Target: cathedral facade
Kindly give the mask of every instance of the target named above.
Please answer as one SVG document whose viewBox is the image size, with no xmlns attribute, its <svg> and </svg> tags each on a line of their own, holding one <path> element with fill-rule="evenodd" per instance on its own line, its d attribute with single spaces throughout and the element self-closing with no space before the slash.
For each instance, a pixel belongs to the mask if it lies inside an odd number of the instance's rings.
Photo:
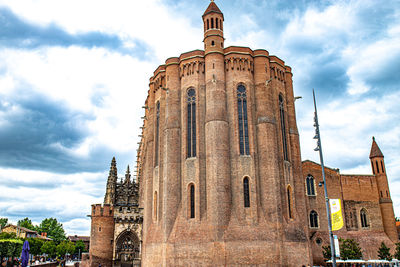
<svg viewBox="0 0 400 267">
<path fill-rule="evenodd" d="M 324 194 L 318 183 L 322 180 L 320 164 L 301 160 L 299 138 L 296 121 L 291 69 L 284 61 L 262 49 L 255 50 L 245 47 L 224 47 L 224 15 L 212 0 L 202 17 L 204 29 L 204 50 L 195 50 L 168 59 L 153 72 L 144 106 L 145 114 L 137 157 L 137 179 L 131 180 L 129 167 L 124 179 L 118 181 L 115 158 L 112 162 L 103 204 L 93 205 L 90 252 L 90 266 L 198 266 L 306 266 L 322 262 L 322 245 L 329 245 Z M 342 199 L 345 227 L 337 233 L 340 237 L 360 239 L 369 259 L 377 256 L 368 246 L 378 246 L 382 240 L 390 247 L 397 241 L 393 210 L 382 154 L 374 140 L 370 156 L 374 175 L 343 175 L 336 169 L 327 168 L 327 181 L 330 197 Z"/>
<path fill-rule="evenodd" d="M 312 264 L 311 253 L 308 238 L 306 203 L 302 176 L 298 132 L 296 123 L 291 69 L 284 61 L 262 49 L 255 50 L 245 47 L 224 47 L 224 15 L 212 1 L 202 16 L 204 29 L 204 50 L 191 51 L 168 59 L 153 72 L 145 105 L 144 127 L 138 155 L 141 190 L 141 205 L 144 209 L 143 228 L 142 263 L 146 266 L 297 266 Z"/>
</svg>

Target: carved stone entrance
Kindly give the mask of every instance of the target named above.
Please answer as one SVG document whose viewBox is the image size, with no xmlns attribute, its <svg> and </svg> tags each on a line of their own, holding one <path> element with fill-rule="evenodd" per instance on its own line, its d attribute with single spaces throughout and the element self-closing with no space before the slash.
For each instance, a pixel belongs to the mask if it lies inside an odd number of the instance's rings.
<svg viewBox="0 0 400 267">
<path fill-rule="evenodd" d="M 120 234 L 116 241 L 116 261 L 119 262 L 121 267 L 132 267 L 136 266 L 137 262 L 140 261 L 140 242 L 136 234 L 128 229 Z"/>
</svg>

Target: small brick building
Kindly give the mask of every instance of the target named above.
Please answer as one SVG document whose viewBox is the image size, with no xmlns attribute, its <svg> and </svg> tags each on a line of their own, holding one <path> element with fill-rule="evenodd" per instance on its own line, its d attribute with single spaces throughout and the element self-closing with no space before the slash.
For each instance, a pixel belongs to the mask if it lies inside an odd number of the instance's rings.
<svg viewBox="0 0 400 267">
<path fill-rule="evenodd" d="M 377 251 L 380 246 L 381 242 L 392 248 L 391 252 L 394 252 L 395 243 L 399 241 L 395 220 L 386 172 L 384 157 L 374 138 L 373 138 L 370 156 L 372 171 L 372 175 L 358 175 L 340 174 L 339 169 L 325 168 L 327 186 L 329 199 L 340 199 L 342 204 L 342 213 L 344 221 L 344 226 L 341 230 L 333 232 L 340 238 L 351 238 L 356 240 L 361 245 L 364 259 L 378 259 Z M 329 245 L 328 225 L 323 187 L 317 185 L 323 181 L 321 171 L 321 166 L 314 162 L 306 160 L 302 165 L 302 170 L 306 192 L 306 203 L 308 216 L 309 230 L 309 237 L 312 250 L 314 264 L 323 264 L 322 245 Z"/>
</svg>

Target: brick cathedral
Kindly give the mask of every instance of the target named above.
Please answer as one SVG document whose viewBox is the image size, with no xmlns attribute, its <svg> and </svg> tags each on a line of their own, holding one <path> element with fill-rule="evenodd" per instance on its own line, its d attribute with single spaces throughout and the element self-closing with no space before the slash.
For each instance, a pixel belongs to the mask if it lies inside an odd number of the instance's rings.
<svg viewBox="0 0 400 267">
<path fill-rule="evenodd" d="M 291 69 L 284 61 L 262 49 L 255 50 L 245 47 L 224 47 L 224 15 L 212 0 L 202 17 L 204 28 L 204 50 L 195 50 L 168 59 L 154 71 L 145 103 L 145 116 L 137 158 L 137 179 L 131 180 L 129 167 L 123 180 L 118 181 L 115 158 L 111 164 L 104 203 L 92 206 L 90 257 L 87 262 L 92 266 L 238 266 L 304 266 L 322 263 L 322 246 L 329 243 L 323 188 L 317 186 L 322 181 L 320 164 L 309 161 L 301 161 L 299 138 L 296 121 Z M 376 252 L 382 240 L 391 248 L 398 240 L 392 202 L 390 196 L 383 155 L 374 139 L 370 156 L 373 175 L 343 175 L 336 169 L 327 168 L 327 182 L 330 198 L 339 198 L 342 202 L 345 227 L 335 233 L 340 237 L 357 239 L 363 249 L 365 258 L 377 258 Z"/>
</svg>

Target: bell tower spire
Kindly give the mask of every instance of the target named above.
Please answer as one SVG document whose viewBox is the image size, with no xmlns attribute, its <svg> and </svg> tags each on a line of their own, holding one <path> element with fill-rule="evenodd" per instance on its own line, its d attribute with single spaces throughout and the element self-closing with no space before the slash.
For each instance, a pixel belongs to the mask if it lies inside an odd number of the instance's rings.
<svg viewBox="0 0 400 267">
<path fill-rule="evenodd" d="M 374 137 L 372 137 L 372 144 L 369 158 L 370 158 L 372 170 L 376 178 L 378 190 L 379 198 L 379 202 L 382 216 L 384 231 L 393 242 L 398 242 L 398 238 L 397 229 L 395 225 L 395 220 L 393 208 L 393 204 L 390 195 L 388 181 L 386 173 L 384 160 L 384 156 L 376 142 Z"/>
<path fill-rule="evenodd" d="M 223 14 L 213 0 L 211 0 L 210 4 L 202 16 L 203 20 L 204 28 L 204 40 L 205 53 L 214 52 L 219 52 L 223 53 L 224 45 L 223 28 L 223 24 L 224 18 Z"/>
</svg>

